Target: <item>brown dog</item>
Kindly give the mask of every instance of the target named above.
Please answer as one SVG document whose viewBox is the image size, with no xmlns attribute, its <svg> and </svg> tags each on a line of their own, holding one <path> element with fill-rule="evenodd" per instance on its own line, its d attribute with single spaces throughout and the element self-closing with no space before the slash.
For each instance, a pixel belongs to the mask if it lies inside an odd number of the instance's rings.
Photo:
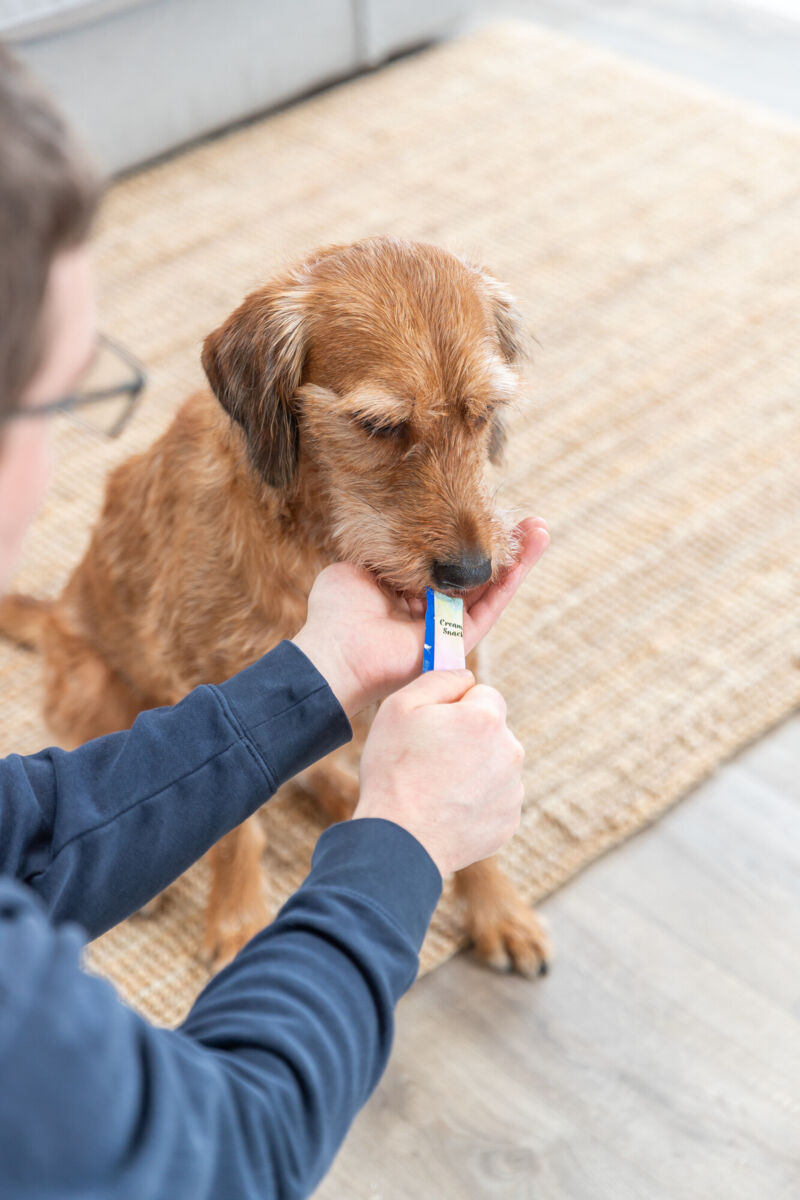
<svg viewBox="0 0 800 1200">
<path fill-rule="evenodd" d="M 375 237 L 350 246 L 327 248 L 254 293 L 205 341 L 202 362 L 219 404 L 205 393 L 187 400 L 157 443 L 110 474 L 102 513 L 85 555 L 59 599 L 51 604 L 13 596 L 0 604 L 0 628 L 20 641 L 41 647 L 45 656 L 46 719 L 66 747 L 130 725 L 140 710 L 175 703 L 194 686 L 228 678 L 301 628 L 312 581 L 325 564 L 342 559 L 361 564 L 400 591 L 420 595 L 428 585 L 465 591 L 500 573 L 514 557 L 509 526 L 493 505 L 484 477 L 487 462 L 498 458 L 503 439 L 501 410 L 517 392 L 522 333 L 512 302 L 500 285 L 484 272 L 433 246 Z M 539 922 L 491 858 L 458 873 L 456 885 L 465 903 L 467 930 L 484 961 L 534 975 L 546 962 L 547 940 Z M 268 920 L 259 884 L 263 834 L 253 818 L 222 840 L 211 852 L 212 876 L 204 945 L 219 966 Z M 307 771 L 303 779 L 329 817 L 338 821 L 351 813 L 357 798 L 357 758 L 370 720 L 354 722 L 355 741 Z"/>
</svg>

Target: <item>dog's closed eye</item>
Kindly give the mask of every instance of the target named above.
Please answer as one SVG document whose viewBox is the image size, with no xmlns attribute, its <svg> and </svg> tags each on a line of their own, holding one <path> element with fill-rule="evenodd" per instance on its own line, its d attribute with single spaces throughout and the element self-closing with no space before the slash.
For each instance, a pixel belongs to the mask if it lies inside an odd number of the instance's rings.
<svg viewBox="0 0 800 1200">
<path fill-rule="evenodd" d="M 352 420 L 370 436 L 387 440 L 402 441 L 406 439 L 409 431 L 408 421 L 394 422 L 394 423 L 360 414 L 354 414 Z"/>
</svg>

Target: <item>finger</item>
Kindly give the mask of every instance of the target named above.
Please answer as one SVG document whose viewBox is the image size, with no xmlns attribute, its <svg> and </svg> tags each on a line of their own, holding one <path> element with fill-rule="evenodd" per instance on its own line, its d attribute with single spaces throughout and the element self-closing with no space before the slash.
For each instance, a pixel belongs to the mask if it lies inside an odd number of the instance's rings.
<svg viewBox="0 0 800 1200">
<path fill-rule="evenodd" d="M 461 698 L 461 703 L 480 708 L 499 717 L 504 723 L 507 715 L 507 706 L 504 697 L 497 689 L 485 684 L 476 684 Z"/>
<path fill-rule="evenodd" d="M 479 599 L 474 602 L 465 616 L 465 648 L 468 653 L 494 624 L 517 590 L 524 578 L 544 553 L 549 543 L 549 533 L 544 526 L 523 522 L 520 528 L 523 534 L 519 561 L 502 579 L 488 588 Z"/>
<path fill-rule="evenodd" d="M 536 526 L 544 529 L 549 532 L 549 527 L 546 519 L 540 516 L 536 516 L 524 519 L 517 528 L 518 532 L 523 526 L 530 527 Z"/>
<path fill-rule="evenodd" d="M 429 705 L 450 703 L 460 700 L 475 684 L 474 674 L 468 670 L 432 670 L 420 676 L 394 694 L 391 701 L 403 704 L 408 710 Z"/>
<path fill-rule="evenodd" d="M 544 518 L 538 517 L 524 519 L 515 529 L 520 550 L 519 560 L 528 570 L 541 555 L 539 548 L 541 544 L 540 532 L 546 535 L 546 544 L 549 544 L 550 536 L 549 528 Z"/>
</svg>

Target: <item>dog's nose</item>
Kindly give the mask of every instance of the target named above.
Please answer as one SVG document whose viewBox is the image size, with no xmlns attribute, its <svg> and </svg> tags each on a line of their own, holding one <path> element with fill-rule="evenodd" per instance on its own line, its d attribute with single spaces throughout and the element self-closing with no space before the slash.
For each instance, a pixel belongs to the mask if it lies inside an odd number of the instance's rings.
<svg viewBox="0 0 800 1200">
<path fill-rule="evenodd" d="M 464 556 L 456 561 L 448 562 L 433 562 L 433 576 L 437 587 L 443 589 L 467 590 L 478 586 L 488 581 L 491 576 L 491 558 L 484 557 L 480 554 Z"/>
</svg>

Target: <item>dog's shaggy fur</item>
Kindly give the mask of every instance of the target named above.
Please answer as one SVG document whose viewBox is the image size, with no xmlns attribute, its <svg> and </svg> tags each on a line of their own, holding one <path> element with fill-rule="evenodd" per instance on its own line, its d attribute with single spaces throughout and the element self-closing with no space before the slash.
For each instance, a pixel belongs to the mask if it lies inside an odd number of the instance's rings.
<svg viewBox="0 0 800 1200">
<path fill-rule="evenodd" d="M 502 407 L 516 395 L 523 334 L 511 298 L 489 274 L 434 246 L 378 238 L 326 249 L 254 293 L 205 341 L 202 361 L 214 394 L 195 395 L 182 406 L 167 431 L 150 449 L 122 464 L 108 479 L 104 508 L 86 553 L 59 599 L 50 604 L 14 596 L 0 603 L 0 629 L 45 653 L 46 721 L 66 747 L 130 725 L 141 709 L 175 703 L 195 685 L 227 679 L 302 626 L 311 583 L 325 564 L 342 559 L 361 564 L 399 591 L 419 595 L 429 585 L 462 591 L 498 575 L 514 558 L 510 527 L 494 506 L 483 475 L 502 446 Z M 467 928 L 480 956 L 491 964 L 535 974 L 546 961 L 547 941 L 538 920 L 490 859 L 459 872 L 456 883 L 465 903 Z M 222 964 L 266 921 L 259 874 L 263 835 L 252 818 L 214 847 L 205 940 L 207 952 Z M 330 818 L 349 816 L 358 795 L 352 747 L 346 747 L 305 772 L 304 780 Z M 362 746 L 369 720 L 355 721 L 355 750 Z"/>
</svg>

